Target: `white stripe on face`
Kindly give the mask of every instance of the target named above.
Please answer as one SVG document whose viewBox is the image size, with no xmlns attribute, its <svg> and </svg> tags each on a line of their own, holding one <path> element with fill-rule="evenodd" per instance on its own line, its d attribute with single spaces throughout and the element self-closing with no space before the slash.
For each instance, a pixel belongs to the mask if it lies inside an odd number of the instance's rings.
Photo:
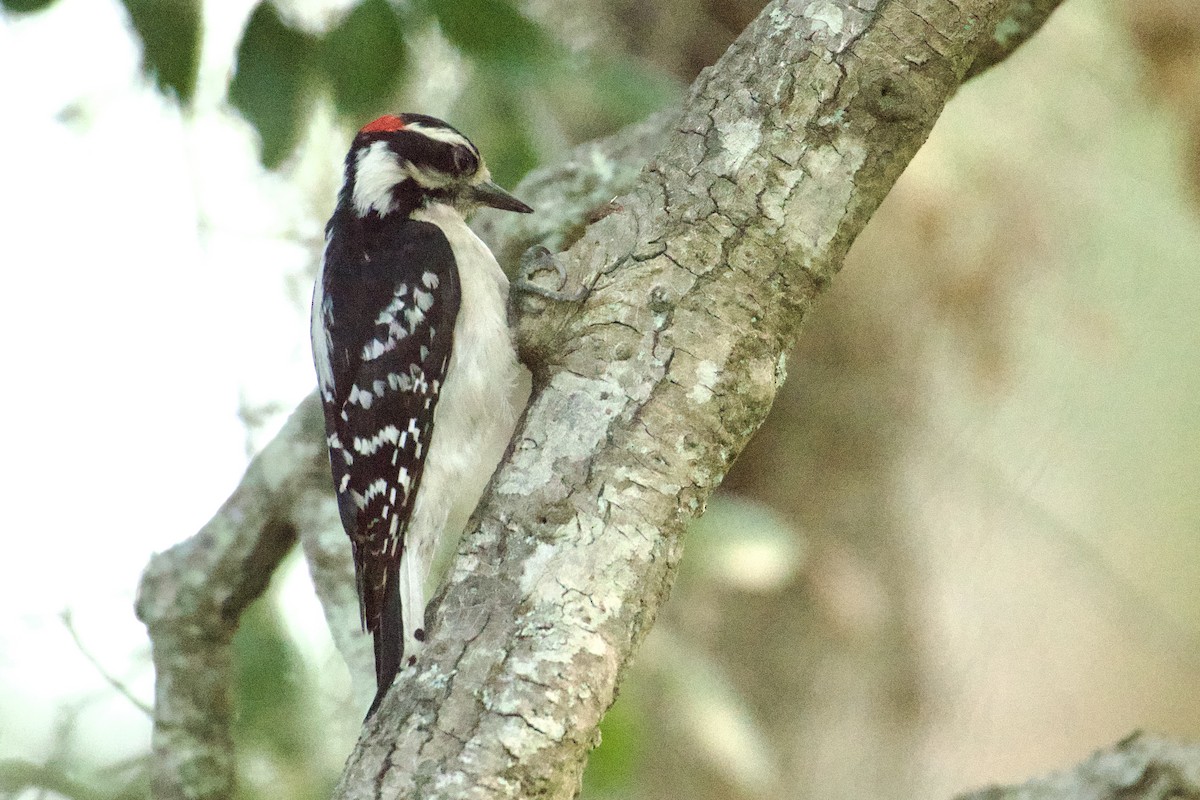
<svg viewBox="0 0 1200 800">
<path fill-rule="evenodd" d="M 411 122 L 406 125 L 404 130 L 418 133 L 432 140 L 466 147 L 478 157 L 478 151 L 471 142 L 458 132 L 448 128 L 427 126 L 417 122 Z"/>
<path fill-rule="evenodd" d="M 374 142 L 358 152 L 355 162 L 353 201 L 358 216 L 365 216 L 373 210 L 382 215 L 391 211 L 395 207 L 391 189 L 410 176 L 396 155 L 388 146 L 387 142 L 382 140 Z"/>
</svg>

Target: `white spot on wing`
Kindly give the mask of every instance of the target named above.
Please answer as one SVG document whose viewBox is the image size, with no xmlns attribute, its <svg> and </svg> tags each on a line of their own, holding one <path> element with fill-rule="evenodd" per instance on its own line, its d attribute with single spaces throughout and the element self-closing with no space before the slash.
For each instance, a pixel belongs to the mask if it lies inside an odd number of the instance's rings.
<svg viewBox="0 0 1200 800">
<path fill-rule="evenodd" d="M 395 425 L 388 425 L 371 437 L 365 438 L 355 437 L 353 444 L 354 451 L 364 455 L 372 455 L 385 443 L 395 444 L 401 432 Z"/>
<path fill-rule="evenodd" d="M 381 355 L 388 350 L 394 348 L 394 340 L 392 343 L 392 348 L 388 348 L 387 343 L 377 340 L 373 340 L 363 347 L 362 355 L 363 361 L 368 361 L 373 360 Z"/>
<path fill-rule="evenodd" d="M 387 481 L 383 478 L 379 478 L 368 485 L 367 489 L 363 496 L 363 501 L 364 505 L 368 503 L 376 496 L 382 496 L 388 487 Z"/>
<path fill-rule="evenodd" d="M 418 298 L 417 307 L 413 309 L 408 308 L 404 298 L 408 291 L 407 284 L 400 284 L 396 289 L 390 302 L 378 315 L 375 321 L 375 325 L 387 325 L 387 333 L 380 338 L 373 339 L 363 346 L 362 359 L 368 361 L 376 359 L 380 356 L 395 349 L 399 341 L 409 335 L 414 328 L 412 313 L 421 314 L 419 310 L 420 302 Z M 409 328 L 405 328 L 401 319 L 402 315 L 409 319 Z M 417 320 L 423 319 L 423 314 Z"/>
<path fill-rule="evenodd" d="M 348 399 L 348 404 L 357 404 L 361 406 L 365 409 L 369 409 L 374 401 L 374 395 L 369 391 L 362 391 L 356 384 L 352 386 Z"/>
<path fill-rule="evenodd" d="M 398 474 L 398 480 L 405 495 L 405 502 L 407 505 L 411 484 L 411 480 L 407 467 L 401 467 Z"/>
</svg>

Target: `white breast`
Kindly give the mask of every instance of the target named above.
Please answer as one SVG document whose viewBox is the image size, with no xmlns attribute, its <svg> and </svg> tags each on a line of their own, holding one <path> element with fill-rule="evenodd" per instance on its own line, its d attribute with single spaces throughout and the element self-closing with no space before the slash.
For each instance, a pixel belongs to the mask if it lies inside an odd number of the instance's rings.
<svg viewBox="0 0 1200 800">
<path fill-rule="evenodd" d="M 508 280 L 491 253 L 453 208 L 440 203 L 412 213 L 413 219 L 435 223 L 447 236 L 459 269 L 461 298 L 450 361 L 435 412 L 432 440 L 406 543 L 406 562 L 407 581 L 402 580 L 405 607 L 424 609 L 424 591 L 418 599 L 414 592 L 429 579 L 429 568 L 439 551 L 453 546 L 509 443 L 518 413 L 511 399 L 520 371 L 507 319 Z"/>
</svg>

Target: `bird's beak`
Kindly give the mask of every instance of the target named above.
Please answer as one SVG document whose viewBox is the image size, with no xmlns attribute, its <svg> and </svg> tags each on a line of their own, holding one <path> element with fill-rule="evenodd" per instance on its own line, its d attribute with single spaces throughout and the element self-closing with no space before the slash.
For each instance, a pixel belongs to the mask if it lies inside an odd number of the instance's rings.
<svg viewBox="0 0 1200 800">
<path fill-rule="evenodd" d="M 471 198 L 477 203 L 503 210 L 521 213 L 532 213 L 533 209 L 507 192 L 495 183 L 489 180 L 471 187 Z"/>
</svg>

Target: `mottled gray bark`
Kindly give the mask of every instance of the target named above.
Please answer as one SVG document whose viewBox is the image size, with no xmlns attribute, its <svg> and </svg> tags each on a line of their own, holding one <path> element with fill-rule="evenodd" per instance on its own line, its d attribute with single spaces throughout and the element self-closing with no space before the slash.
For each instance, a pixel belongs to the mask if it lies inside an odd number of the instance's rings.
<svg viewBox="0 0 1200 800">
<path fill-rule="evenodd" d="M 587 298 L 576 305 L 529 295 L 520 303 L 519 342 L 534 373 L 534 394 L 510 458 L 498 473 L 433 616 L 430 644 L 367 726 L 338 787 L 338 797 L 572 797 L 624 667 L 669 590 L 684 530 L 767 413 L 784 373 L 783 360 L 815 295 L 835 274 L 851 242 L 926 136 L 942 107 L 1007 22 L 1007 12 L 1026 3 L 864 2 L 773 2 L 715 66 L 701 75 L 673 129 L 635 185 L 558 260 L 569 274 L 567 291 L 583 286 Z"/>
<path fill-rule="evenodd" d="M 994 786 L 959 796 L 958 800 L 1195 800 L 1200 797 L 1200 744 L 1176 742 L 1160 737 L 1136 733 L 1108 750 L 1100 751 L 1070 770 L 1032 780 L 1024 784 L 1005 787 Z"/>
<path fill-rule="evenodd" d="M 322 441 L 315 433 L 324 422 L 314 396 L 300 406 L 277 437 L 251 464 L 237 489 L 202 531 L 165 552 L 154 556 L 142 576 L 135 611 L 148 628 L 156 676 L 151 791 L 155 798 L 227 798 L 232 794 L 234 762 L 231 733 L 232 638 L 243 610 L 263 591 L 276 567 L 296 541 L 297 531 L 313 525 L 305 515 L 318 486 L 328 482 L 328 467 Z"/>
<path fill-rule="evenodd" d="M 680 116 L 659 118 L 532 180 L 521 193 L 551 214 L 490 232 L 503 261 L 550 232 L 571 249 L 558 257 L 570 276 L 566 290 L 586 289 L 578 304 L 528 295 L 519 304 L 518 336 L 524 358 L 534 371 L 534 394 L 510 455 L 485 498 L 431 618 L 430 640 L 418 666 L 405 672 L 361 737 L 336 792 L 338 797 L 572 797 L 625 665 L 670 589 L 684 530 L 765 416 L 784 374 L 784 358 L 816 293 L 834 276 L 850 243 L 899 175 L 962 80 L 981 64 L 993 62 L 1039 25 L 1055 3 L 924 0 L 781 0 L 768 6 L 715 67 L 700 75 Z M 348 635 L 356 626 L 344 544 L 330 501 L 319 414 L 311 397 L 252 466 L 238 491 L 198 535 L 154 559 L 144 577 L 137 610 L 150 631 L 157 673 L 154 796 L 225 797 L 232 791 L 228 644 L 241 614 L 300 530 L 327 613 L 345 651 L 359 648 Z M 588 213 L 604 218 L 583 230 Z"/>
</svg>

